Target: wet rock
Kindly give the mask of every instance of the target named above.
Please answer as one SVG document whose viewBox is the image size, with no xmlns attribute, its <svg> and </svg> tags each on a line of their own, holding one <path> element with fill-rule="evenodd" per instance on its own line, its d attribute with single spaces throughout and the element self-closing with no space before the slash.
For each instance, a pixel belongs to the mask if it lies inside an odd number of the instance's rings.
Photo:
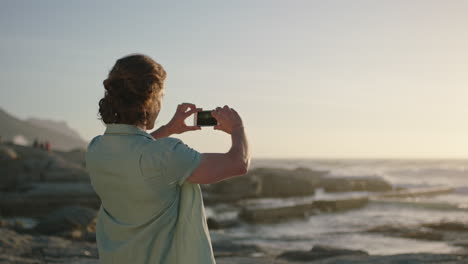
<svg viewBox="0 0 468 264">
<path fill-rule="evenodd" d="M 28 188 L 30 184 L 27 179 L 28 177 L 25 171 L 23 161 L 19 159 L 13 160 L 0 160 L 0 192 L 20 191 Z"/>
<path fill-rule="evenodd" d="M 89 177 L 87 172 L 84 167 L 79 164 L 72 162 L 53 152 L 48 152 L 44 150 L 36 148 L 24 146 L 15 145 L 14 151 L 18 153 L 19 159 L 23 166 L 23 171 L 26 175 L 23 180 L 25 181 L 34 182 L 61 181 L 72 181 L 89 182 Z"/>
<path fill-rule="evenodd" d="M 63 238 L 52 236 L 33 236 L 29 234 L 20 234 L 12 230 L 0 228 L 0 263 L 87 263 L 97 263 L 98 254 L 97 249 L 95 244 L 86 242 L 72 241 Z"/>
<path fill-rule="evenodd" d="M 321 176 L 325 174 L 325 171 L 316 171 L 304 168 L 298 168 L 293 170 L 278 168 L 256 168 L 251 170 L 245 175 L 236 177 L 206 186 L 202 186 L 204 193 L 204 198 L 208 203 L 223 202 L 235 202 L 241 199 L 250 198 L 255 198 L 276 197 L 280 198 L 300 196 L 304 196 L 314 194 L 315 189 L 319 186 Z"/>
<path fill-rule="evenodd" d="M 363 197 L 359 198 L 340 199 L 334 200 L 317 200 L 313 202 L 314 209 L 318 210 L 321 212 L 329 212 L 344 211 L 363 207 L 368 204 L 369 200 L 368 197 Z"/>
<path fill-rule="evenodd" d="M 209 229 L 214 230 L 228 228 L 239 226 L 240 222 L 236 219 L 222 220 L 218 220 L 211 217 L 208 217 L 207 220 L 207 224 Z"/>
<path fill-rule="evenodd" d="M 373 198 L 376 199 L 380 200 L 388 198 L 400 198 L 421 197 L 434 196 L 438 195 L 451 193 L 455 190 L 454 188 L 446 187 L 435 187 L 431 188 L 420 188 L 412 190 L 399 190 L 391 191 L 373 195 Z"/>
<path fill-rule="evenodd" d="M 358 256 L 367 256 L 368 254 L 367 252 L 360 250 L 355 250 L 339 248 L 329 246 L 321 245 L 316 245 L 309 251 L 288 251 L 284 252 L 278 256 L 278 258 L 296 261 L 313 261 L 328 258 L 340 256 L 351 256 L 349 255 Z"/>
<path fill-rule="evenodd" d="M 13 160 L 18 158 L 18 155 L 14 149 L 5 145 L 0 145 L 0 160 Z"/>
<path fill-rule="evenodd" d="M 428 223 L 421 225 L 424 227 L 430 228 L 435 230 L 452 231 L 459 231 L 468 232 L 468 223 L 464 223 L 451 221 L 442 221 L 438 223 Z"/>
<path fill-rule="evenodd" d="M 257 177 L 253 177 L 246 175 L 235 177 L 213 184 L 205 185 L 201 185 L 203 193 L 203 199 L 206 204 L 227 203 L 235 202 L 242 199 L 253 197 L 257 197 L 260 193 L 260 182 Z"/>
<path fill-rule="evenodd" d="M 73 163 L 81 165 L 82 167 L 86 167 L 85 160 L 86 149 L 78 148 L 76 148 L 69 151 L 53 151 L 58 154 L 65 159 Z"/>
<path fill-rule="evenodd" d="M 430 229 L 418 226 L 399 226 L 383 225 L 379 226 L 366 230 L 369 232 L 378 233 L 382 233 L 387 235 L 408 238 L 426 240 L 436 241 L 440 241 L 444 240 L 444 234 Z"/>
<path fill-rule="evenodd" d="M 287 220 L 293 218 L 306 218 L 310 215 L 320 212 L 334 212 L 360 208 L 368 204 L 368 200 L 367 196 L 362 198 L 339 199 L 335 200 L 317 200 L 305 203 L 281 206 L 271 206 L 261 207 L 263 206 L 243 207 L 238 216 L 247 222 L 256 223 L 277 222 Z"/>
<path fill-rule="evenodd" d="M 274 168 L 260 168 L 250 171 L 249 175 L 257 176 L 261 183 L 261 188 L 258 197 L 276 197 L 280 198 L 285 197 L 302 196 L 313 195 L 319 184 L 321 177 L 327 172 L 323 171 L 316 171 L 305 168 L 297 168 L 293 170 Z"/>
<path fill-rule="evenodd" d="M 86 231 L 87 233 L 87 228 L 93 221 L 97 217 L 97 212 L 94 210 L 89 208 L 77 206 L 67 206 L 55 211 L 47 216 L 41 220 L 39 222 L 34 229 L 35 232 L 43 234 L 52 235 L 56 235 L 65 233 L 69 235 L 74 238 L 81 238 Z"/>
<path fill-rule="evenodd" d="M 319 260 L 310 263 L 317 264 L 424 264 L 428 263 L 447 264 L 466 264 L 468 259 L 466 255 L 460 254 L 441 254 L 419 253 L 414 253 L 410 254 L 404 254 L 381 256 L 362 256 L 357 255 L 341 256 Z"/>
<path fill-rule="evenodd" d="M 221 240 L 212 243 L 213 250 L 216 258 L 217 257 L 224 256 L 222 257 L 231 256 L 247 256 L 255 254 L 262 253 L 263 251 L 260 247 L 256 245 L 244 244 L 233 243 L 231 240 Z"/>
<path fill-rule="evenodd" d="M 39 217 L 44 216 L 64 206 L 73 205 L 79 205 L 94 208 L 98 208 L 100 204 L 100 200 L 89 183 L 36 183 L 31 185 L 31 189 L 23 192 L 0 192 L 0 213 L 5 216 L 18 216 Z"/>
<path fill-rule="evenodd" d="M 320 185 L 323 187 L 326 192 L 342 192 L 361 191 L 380 192 L 389 191 L 393 189 L 392 185 L 383 179 L 379 177 L 324 177 L 321 181 Z"/>
</svg>

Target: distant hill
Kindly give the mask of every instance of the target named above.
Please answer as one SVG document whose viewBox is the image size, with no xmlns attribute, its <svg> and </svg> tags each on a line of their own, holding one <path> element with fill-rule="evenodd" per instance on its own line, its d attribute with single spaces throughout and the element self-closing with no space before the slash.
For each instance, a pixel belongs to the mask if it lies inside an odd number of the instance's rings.
<svg viewBox="0 0 468 264">
<path fill-rule="evenodd" d="M 64 121 L 57 121 L 44 119 L 32 118 L 27 118 L 26 121 L 36 126 L 37 126 L 49 129 L 63 134 L 68 136 L 77 138 L 81 139 L 80 135 L 74 130 L 68 126 L 68 124 Z"/>
<path fill-rule="evenodd" d="M 43 120 L 35 118 L 30 118 L 26 120 L 22 120 L 5 111 L 4 109 L 0 108 L 0 135 L 3 141 L 9 141 L 22 142 L 20 144 L 31 145 L 36 137 L 40 141 L 50 140 L 49 141 L 53 150 L 58 150 L 67 151 L 78 148 L 79 149 L 86 149 L 88 142 L 82 139 L 77 132 L 68 126 L 66 122 L 62 121 Z"/>
</svg>

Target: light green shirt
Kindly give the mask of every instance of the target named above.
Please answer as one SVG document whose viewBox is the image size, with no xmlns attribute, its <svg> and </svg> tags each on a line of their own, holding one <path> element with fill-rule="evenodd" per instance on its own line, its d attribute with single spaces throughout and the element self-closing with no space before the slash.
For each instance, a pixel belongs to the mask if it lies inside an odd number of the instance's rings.
<svg viewBox="0 0 468 264">
<path fill-rule="evenodd" d="M 179 139 L 171 137 L 156 139 L 137 126 L 125 124 L 107 124 L 104 134 L 94 137 L 88 145 L 86 156 L 86 166 L 91 178 L 91 184 L 101 200 L 96 227 L 96 237 L 100 263 L 107 264 L 181 263 L 206 264 L 215 263 L 210 237 L 207 225 L 200 186 L 185 180 L 200 163 L 201 154 L 185 144 Z"/>
</svg>

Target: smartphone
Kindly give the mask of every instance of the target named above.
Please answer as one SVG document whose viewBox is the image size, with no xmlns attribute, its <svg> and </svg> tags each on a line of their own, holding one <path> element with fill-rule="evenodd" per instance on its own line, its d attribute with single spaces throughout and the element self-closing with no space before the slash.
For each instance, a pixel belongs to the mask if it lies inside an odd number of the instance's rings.
<svg viewBox="0 0 468 264">
<path fill-rule="evenodd" d="M 206 110 L 208 111 L 201 111 L 197 112 L 194 116 L 194 125 L 197 126 L 213 126 L 217 125 L 217 121 L 211 114 L 211 110 Z"/>
</svg>

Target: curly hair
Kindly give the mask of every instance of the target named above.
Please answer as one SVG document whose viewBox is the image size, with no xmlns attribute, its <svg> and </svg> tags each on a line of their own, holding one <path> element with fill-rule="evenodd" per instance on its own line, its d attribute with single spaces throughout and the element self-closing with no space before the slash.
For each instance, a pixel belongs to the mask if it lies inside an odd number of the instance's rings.
<svg viewBox="0 0 468 264">
<path fill-rule="evenodd" d="M 99 102 L 99 110 L 100 120 L 107 124 L 113 123 L 117 123 L 137 125 L 150 123 L 151 113 L 160 110 L 160 106 L 157 100 L 164 88 L 164 82 L 166 78 L 166 73 L 163 67 L 158 63 L 148 56 L 141 54 L 132 54 L 118 59 L 113 67 L 110 71 L 107 78 L 103 82 L 105 90 L 104 96 Z"/>
</svg>

